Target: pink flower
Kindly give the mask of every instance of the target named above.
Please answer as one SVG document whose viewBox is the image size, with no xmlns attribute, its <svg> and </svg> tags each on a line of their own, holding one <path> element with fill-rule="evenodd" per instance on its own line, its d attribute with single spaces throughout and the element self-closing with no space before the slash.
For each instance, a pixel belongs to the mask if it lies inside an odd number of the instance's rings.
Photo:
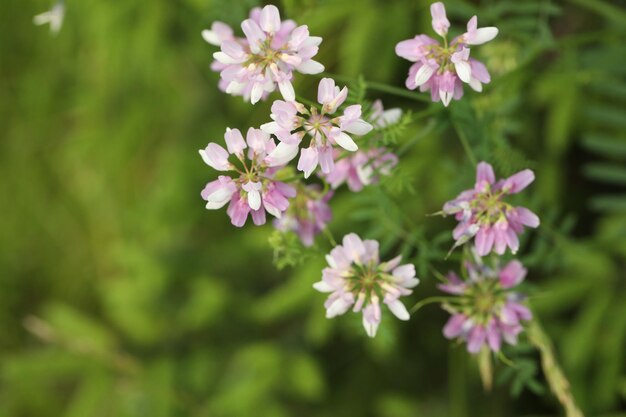
<svg viewBox="0 0 626 417">
<path fill-rule="evenodd" d="M 446 203 L 441 213 L 455 216 L 459 223 L 452 234 L 456 241 L 455 247 L 460 245 L 473 238 L 476 251 L 479 256 L 484 256 L 493 251 L 501 256 L 508 246 L 514 255 L 520 246 L 518 237 L 523 231 L 525 226 L 534 228 L 538 227 L 540 222 L 538 216 L 528 209 L 523 207 L 514 207 L 502 200 L 508 195 L 518 193 L 535 180 L 533 171 L 526 169 L 497 182 L 491 165 L 485 162 L 480 162 L 477 167 L 477 178 L 474 188 L 464 191 L 455 199 Z"/>
<path fill-rule="evenodd" d="M 294 71 L 306 74 L 317 74 L 324 70 L 323 66 L 312 59 L 317 53 L 322 38 L 310 36 L 306 25 L 298 26 L 291 20 L 281 21 L 278 9 L 271 4 L 262 8 L 256 8 L 251 11 L 250 18 L 241 23 L 241 27 L 245 35 L 244 39 L 235 37 L 231 28 L 222 22 L 214 22 L 210 30 L 202 31 L 203 38 L 209 43 L 220 47 L 221 51 L 213 54 L 215 61 L 210 68 L 220 73 L 221 80 L 219 86 L 226 93 L 236 96 L 240 95 L 254 104 L 278 88 L 286 101 L 293 101 L 295 97 L 292 81 Z"/>
<path fill-rule="evenodd" d="M 275 149 L 276 145 L 269 135 L 258 129 L 249 128 L 245 141 L 239 129 L 227 129 L 224 136 L 227 146 L 227 150 L 215 143 L 209 143 L 207 147 L 198 151 L 206 164 L 219 171 L 228 171 L 235 172 L 235 176 L 220 175 L 217 180 L 207 183 L 201 194 L 202 198 L 207 202 L 206 209 L 218 209 L 229 203 L 227 211 L 233 225 L 240 227 L 244 225 L 250 213 L 255 224 L 260 225 L 266 222 L 265 211 L 280 219 L 282 214 L 289 206 L 288 198 L 295 197 L 295 190 L 292 186 L 273 179 L 278 167 L 269 168 L 266 162 L 267 154 Z"/>
<path fill-rule="evenodd" d="M 337 159 L 334 170 L 324 176 L 327 181 L 334 190 L 346 182 L 349 189 L 354 192 L 359 192 L 365 186 L 379 182 L 380 175 L 389 175 L 398 162 L 397 156 L 383 147 L 379 148 L 373 148 L 366 151 L 359 151 Z"/>
<path fill-rule="evenodd" d="M 399 108 L 394 108 L 386 110 L 384 108 L 381 100 L 377 99 L 372 105 L 371 113 L 368 119 L 375 128 L 384 128 L 388 126 L 393 125 L 399 122 L 402 115 L 402 110 Z"/>
<path fill-rule="evenodd" d="M 415 276 L 415 267 L 410 264 L 400 265 L 401 257 L 399 256 L 387 262 L 379 263 L 379 245 L 377 241 L 371 240 L 362 240 L 356 234 L 352 233 L 343 237 L 343 245 L 336 246 L 326 258 L 329 266 L 322 271 L 322 280 L 314 284 L 314 288 L 321 292 L 330 293 L 325 304 L 327 319 L 346 313 L 351 307 L 354 312 L 363 312 L 363 325 L 369 337 L 374 337 L 376 333 L 381 320 L 381 303 L 385 304 L 394 315 L 401 320 L 408 320 L 411 316 L 399 298 L 413 293 L 410 289 L 418 285 L 419 281 Z"/>
<path fill-rule="evenodd" d="M 281 231 L 293 231 L 298 235 L 305 246 L 309 246 L 313 245 L 315 236 L 325 229 L 327 224 L 332 218 L 332 212 L 328 203 L 334 192 L 322 193 L 318 185 L 307 185 L 298 190 L 296 197 L 287 211 L 282 217 L 274 220 L 274 226 Z"/>
<path fill-rule="evenodd" d="M 488 267 L 481 262 L 480 258 L 476 256 L 475 263 L 466 263 L 465 267 L 469 275 L 468 279 L 463 281 L 454 273 L 448 274 L 448 281 L 438 287 L 443 291 L 458 297 L 452 301 L 445 303 L 444 307 L 451 315 L 443 330 L 444 336 L 449 339 L 459 338 L 467 343 L 467 348 L 470 353 L 478 353 L 485 346 L 495 352 L 499 351 L 502 341 L 513 345 L 517 343 L 517 335 L 523 331 L 522 322 L 532 320 L 532 312 L 523 304 L 523 296 L 510 290 L 523 281 L 527 271 L 518 260 L 513 260 L 502 268 L 497 265 L 492 268 Z"/>
<path fill-rule="evenodd" d="M 418 35 L 414 38 L 402 41 L 397 44 L 395 50 L 397 55 L 414 63 L 409 70 L 409 75 L 406 81 L 407 88 L 413 90 L 419 88 L 421 92 L 430 91 L 432 101 L 436 102 L 441 100 L 446 107 L 452 99 L 459 100 L 463 94 L 463 83 L 469 84 L 471 88 L 479 92 L 483 90 L 481 85 L 490 82 L 490 77 L 485 66 L 480 62 L 470 58 L 470 50 L 469 46 L 482 44 L 492 40 L 498 35 L 498 29 L 494 27 L 477 28 L 477 16 L 472 16 L 467 25 L 467 32 L 453 39 L 448 46 L 447 34 L 450 24 L 447 18 L 443 3 L 438 2 L 431 5 L 432 24 L 434 31 L 444 39 L 444 45 L 425 35 Z"/>
<path fill-rule="evenodd" d="M 348 151 L 353 152 L 359 148 L 350 135 L 363 135 L 372 130 L 372 126 L 368 123 L 361 119 L 361 105 L 352 105 L 345 108 L 342 115 L 337 117 L 332 116 L 343 103 L 347 97 L 348 91 L 347 87 L 341 89 L 335 85 L 334 79 L 324 78 L 319 82 L 318 93 L 318 102 L 322 107 L 313 106 L 309 109 L 297 102 L 289 102 L 278 100 L 273 103 L 271 117 L 273 121 L 260 126 L 263 131 L 276 135 L 280 142 L 276 148 L 268 157 L 269 166 L 283 165 L 295 158 L 300 150 L 300 157 L 296 168 L 308 178 L 315 169 L 320 166 L 322 173 L 327 174 L 333 171 L 335 164 L 333 153 L 333 148 L 337 145 Z M 308 147 L 300 148 L 301 143 L 305 137 L 310 138 Z"/>
</svg>

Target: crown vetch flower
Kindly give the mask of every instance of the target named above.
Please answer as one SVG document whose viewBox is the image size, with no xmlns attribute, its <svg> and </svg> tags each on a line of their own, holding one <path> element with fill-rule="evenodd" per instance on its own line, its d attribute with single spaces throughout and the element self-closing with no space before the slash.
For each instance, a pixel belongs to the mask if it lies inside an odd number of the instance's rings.
<svg viewBox="0 0 626 417">
<path fill-rule="evenodd" d="M 459 246 L 474 237 L 475 250 L 480 257 L 486 255 L 493 250 L 496 253 L 502 255 L 508 246 L 515 255 L 519 247 L 519 236 L 523 231 L 525 226 L 535 228 L 539 226 L 540 222 L 537 215 L 525 207 L 514 207 L 502 200 L 507 196 L 520 192 L 533 182 L 535 177 L 533 171 L 527 169 L 519 172 L 507 178 L 496 182 L 495 176 L 492 166 L 485 162 L 480 162 L 477 167 L 477 178 L 474 188 L 464 191 L 455 199 L 446 203 L 443 208 L 442 214 L 454 215 L 459 222 L 452 235 L 456 241 L 455 246 Z"/>
<path fill-rule="evenodd" d="M 499 351 L 503 340 L 512 345 L 516 345 L 518 335 L 523 331 L 522 322 L 532 319 L 532 313 L 524 303 L 524 297 L 511 289 L 523 281 L 527 271 L 518 260 L 511 261 L 502 268 L 498 267 L 490 268 L 481 263 L 480 257 L 476 257 L 476 263 L 466 262 L 465 267 L 468 277 L 464 281 L 452 272 L 448 274 L 446 283 L 439 285 L 440 290 L 459 297 L 455 300 L 445 303 L 444 307 L 451 315 L 443 330 L 444 336 L 449 339 L 459 338 L 467 343 L 467 348 L 470 353 L 477 353 L 485 346 L 495 352 Z"/>
<path fill-rule="evenodd" d="M 277 229 L 284 231 L 293 231 L 298 235 L 305 246 L 311 246 L 314 242 L 315 236 L 325 229 L 328 223 L 332 218 L 332 212 L 328 202 L 333 195 L 333 191 L 322 193 L 320 185 L 312 184 L 314 185 L 304 185 L 298 188 L 296 197 L 292 201 L 288 210 L 284 213 L 282 217 L 274 220 L 274 224 Z"/>
<path fill-rule="evenodd" d="M 201 194 L 202 198 L 207 201 L 206 209 L 218 209 L 230 202 L 227 212 L 234 226 L 243 227 L 250 213 L 255 225 L 263 225 L 266 220 L 266 211 L 279 219 L 289 205 L 288 198 L 295 197 L 296 192 L 292 186 L 274 179 L 274 175 L 281 167 L 268 167 L 266 160 L 267 154 L 275 149 L 276 145 L 269 135 L 258 129 L 250 128 L 247 133 L 245 142 L 240 130 L 227 128 L 224 138 L 227 146 L 227 150 L 217 143 L 209 143 L 207 147 L 198 151 L 206 164 L 218 171 L 234 171 L 234 176 L 221 175 L 215 180 L 207 184 Z"/>
<path fill-rule="evenodd" d="M 383 147 L 376 147 L 365 151 L 359 150 L 354 153 L 346 155 L 342 153 L 339 149 L 335 149 L 335 169 L 323 177 L 327 180 L 334 190 L 344 183 L 347 183 L 349 189 L 354 192 L 359 192 L 365 186 L 379 182 L 380 175 L 389 175 L 398 162 L 397 156 Z M 385 110 L 380 100 L 376 100 L 372 106 L 372 110 L 368 118 L 375 129 L 381 129 L 397 123 L 400 119 L 402 115 L 401 109 L 395 108 Z"/>
<path fill-rule="evenodd" d="M 377 183 L 380 179 L 380 175 L 389 175 L 398 162 L 397 156 L 384 147 L 380 147 L 364 151 L 358 151 L 353 154 L 339 158 L 337 153 L 334 170 L 324 177 L 334 190 L 345 183 L 352 192 L 359 192 L 366 186 Z"/>
<path fill-rule="evenodd" d="M 361 118 L 361 105 L 351 105 L 345 108 L 343 114 L 337 117 L 331 117 L 347 98 L 348 92 L 347 86 L 341 89 L 335 85 L 334 79 L 324 78 L 319 82 L 318 93 L 318 102 L 322 107 L 312 106 L 308 109 L 301 103 L 276 100 L 273 104 L 271 117 L 273 121 L 262 125 L 261 129 L 268 133 L 275 134 L 280 142 L 274 151 L 269 154 L 268 161 L 271 166 L 283 165 L 295 158 L 305 137 L 310 137 L 309 146 L 301 149 L 297 170 L 304 172 L 305 179 L 309 177 L 319 164 L 323 173 L 327 174 L 333 171 L 334 165 L 333 146 L 338 145 L 347 151 L 354 152 L 359 148 L 349 134 L 358 135 L 363 135 L 372 130 L 372 126 Z"/>
<path fill-rule="evenodd" d="M 379 260 L 379 245 L 377 241 L 371 240 L 361 240 L 358 235 L 351 233 L 343 237 L 343 245 L 336 246 L 326 257 L 329 266 L 322 271 L 322 280 L 314 284 L 314 288 L 319 291 L 330 294 L 325 303 L 327 319 L 346 313 L 351 307 L 354 312 L 363 312 L 363 325 L 369 337 L 374 337 L 376 333 L 381 320 L 381 302 L 385 304 L 394 315 L 401 320 L 408 320 L 411 316 L 399 298 L 412 293 L 410 289 L 418 285 L 419 281 L 415 276 L 415 267 L 411 264 L 400 265 L 401 255 L 383 264 Z"/>
<path fill-rule="evenodd" d="M 234 96 L 240 95 L 254 104 L 278 88 L 286 101 L 293 101 L 295 97 L 292 81 L 294 71 L 306 74 L 317 74 L 324 70 L 324 66 L 312 59 L 317 53 L 322 38 L 309 35 L 307 25 L 297 26 L 293 20 L 281 21 L 278 9 L 273 5 L 268 5 L 262 8 L 253 8 L 249 18 L 240 24 L 246 38 L 235 37 L 232 28 L 221 22 L 214 22 L 210 30 L 204 30 L 201 35 L 209 43 L 220 47 L 222 50 L 213 54 L 215 61 L 210 68 L 221 73 L 220 89 Z"/>
<path fill-rule="evenodd" d="M 431 5 L 432 24 L 434 31 L 444 39 L 444 45 L 425 35 L 418 35 L 414 38 L 402 41 L 397 44 L 395 50 L 397 55 L 414 63 L 410 68 L 406 84 L 408 89 L 414 90 L 419 87 L 420 91 L 430 91 L 432 101 L 436 102 L 441 100 L 446 107 L 452 99 L 460 99 L 463 94 L 463 83 L 469 84 L 471 88 L 478 92 L 482 91 L 482 84 L 490 83 L 490 76 L 484 64 L 470 57 L 470 46 L 483 44 L 495 38 L 498 33 L 498 29 L 494 27 L 477 28 L 477 16 L 472 16 L 467 25 L 467 32 L 455 38 L 448 45 L 447 34 L 450 25 L 443 3 L 438 2 Z"/>
</svg>

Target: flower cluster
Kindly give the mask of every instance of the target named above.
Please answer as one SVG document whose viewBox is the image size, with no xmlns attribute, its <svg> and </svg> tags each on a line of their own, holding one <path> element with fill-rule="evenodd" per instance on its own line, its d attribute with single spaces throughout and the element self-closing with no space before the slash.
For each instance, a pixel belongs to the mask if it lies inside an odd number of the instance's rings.
<svg viewBox="0 0 626 417">
<path fill-rule="evenodd" d="M 291 20 L 281 21 L 277 7 L 269 5 L 261 9 L 256 7 L 241 25 L 246 38 L 237 38 L 229 26 L 217 21 L 202 34 L 206 41 L 220 47 L 212 67 L 221 74 L 220 88 L 229 94 L 242 96 L 254 104 L 279 88 L 284 100 L 275 100 L 271 107 L 271 122 L 263 124 L 260 129 L 249 128 L 245 141 L 239 129 L 227 129 L 225 135 L 226 148 L 211 142 L 200 153 L 204 161 L 215 170 L 231 172 L 207 184 L 201 194 L 209 210 L 229 205 L 227 211 L 234 226 L 242 227 L 250 214 L 255 225 L 265 224 L 267 212 L 275 216 L 274 225 L 279 230 L 296 232 L 305 246 L 312 246 L 316 235 L 326 228 L 332 217 L 329 202 L 336 188 L 345 183 L 351 191 L 359 191 L 389 174 L 399 158 L 377 142 L 376 132 L 359 146 L 352 137 L 365 135 L 374 129 L 383 129 L 401 120 L 401 109 L 385 110 L 378 99 L 363 117 L 361 104 L 344 105 L 348 96 L 348 87 L 340 88 L 331 78 L 322 78 L 318 85 L 317 102 L 307 106 L 297 101 L 292 81 L 294 71 L 311 74 L 323 71 L 323 66 L 312 59 L 317 53 L 321 38 L 309 36 L 308 26 L 298 26 Z M 444 205 L 440 214 L 455 216 L 459 223 L 453 233 L 456 247 L 474 238 L 473 259 L 464 263 L 462 279 L 452 272 L 439 288 L 451 295 L 442 306 L 452 314 L 444 329 L 446 338 L 464 340 L 470 353 L 477 353 L 486 346 L 493 351 L 499 351 L 503 342 L 515 344 L 523 322 L 532 319 L 531 311 L 524 305 L 522 296 L 512 290 L 525 278 L 526 270 L 519 261 L 513 260 L 501 268 L 495 255 L 492 266 L 487 266 L 480 257 L 492 253 L 502 256 L 508 247 L 515 254 L 519 247 L 519 237 L 525 227 L 539 227 L 539 218 L 527 208 L 512 206 L 504 199 L 525 189 L 534 179 L 534 173 L 528 169 L 497 182 L 492 166 L 482 161 L 478 166 L 475 186 Z M 329 265 L 322 272 L 322 279 L 313 285 L 316 290 L 329 294 L 325 304 L 327 319 L 339 316 L 350 310 L 362 313 L 362 322 L 368 336 L 374 337 L 380 324 L 383 304 L 400 320 L 409 320 L 410 314 L 399 298 L 410 295 L 419 282 L 412 264 L 401 264 L 400 256 L 386 262 L 379 261 L 379 243 L 351 233 L 325 257 Z M 463 82 L 479 92 L 490 79 L 486 66 L 470 57 L 470 46 L 482 44 L 495 38 L 499 31 L 494 27 L 478 28 L 476 15 L 469 20 L 466 32 L 448 42 L 449 22 L 442 2 L 431 5 L 433 30 L 443 38 L 443 45 L 423 34 L 396 45 L 396 54 L 414 63 L 409 72 L 407 88 L 431 92 L 432 101 L 442 101 L 445 106 L 463 95 Z M 293 186 L 279 180 L 288 169 L 282 170 L 299 155 L 297 167 L 306 180 L 320 165 L 319 176 L 326 188 L 297 179 Z"/>
<path fill-rule="evenodd" d="M 202 198 L 207 201 L 206 209 L 218 209 L 230 202 L 227 212 L 233 225 L 240 227 L 244 225 L 250 213 L 255 224 L 260 225 L 266 222 L 265 210 L 279 219 L 289 205 L 288 198 L 295 197 L 295 190 L 292 186 L 274 179 L 274 175 L 280 167 L 269 167 L 266 161 L 267 155 L 275 149 L 276 145 L 269 135 L 258 129 L 250 128 L 247 133 L 245 142 L 239 129 L 227 129 L 224 137 L 227 146 L 227 150 L 217 143 L 209 143 L 207 147 L 199 151 L 205 163 L 214 169 L 220 171 L 232 171 L 236 173 L 236 177 L 221 175 L 215 180 L 207 184 L 201 194 Z"/>
<path fill-rule="evenodd" d="M 353 153 L 346 154 L 337 149 L 335 151 L 335 166 L 333 171 L 323 176 L 334 190 L 346 182 L 351 191 L 358 192 L 368 185 L 377 183 L 380 175 L 389 175 L 398 162 L 397 156 L 384 147 L 373 147 L 367 150 L 359 150 Z M 401 109 L 397 108 L 385 110 L 380 100 L 376 100 L 373 104 L 368 119 L 374 129 L 381 129 L 397 123 L 402 115 Z"/>
<path fill-rule="evenodd" d="M 503 200 L 505 196 L 518 193 L 534 181 L 534 173 L 528 169 L 519 172 L 505 179 L 496 182 L 492 166 L 485 162 L 480 162 L 477 167 L 477 176 L 474 188 L 464 191 L 455 199 L 446 203 L 443 208 L 443 214 L 454 215 L 459 222 L 458 226 L 454 229 L 453 236 L 456 241 L 455 246 L 461 245 L 473 237 L 476 251 L 479 256 L 483 256 L 493 251 L 501 256 L 508 246 L 515 255 L 519 247 L 518 235 L 522 233 L 525 226 L 536 228 L 539 224 L 538 216 L 525 207 L 514 207 Z"/>
<path fill-rule="evenodd" d="M 401 320 L 409 320 L 410 314 L 398 298 L 413 293 L 410 289 L 418 285 L 419 281 L 415 276 L 415 267 L 411 264 L 400 265 L 401 260 L 400 256 L 382 264 L 379 260 L 379 245 L 377 241 L 371 240 L 363 240 L 352 232 L 343 238 L 343 245 L 336 246 L 326 257 L 329 266 L 322 271 L 322 280 L 314 284 L 314 288 L 319 291 L 330 294 L 325 304 L 327 318 L 332 318 L 345 313 L 351 308 L 355 312 L 362 312 L 363 317 L 362 322 L 368 336 L 374 337 L 381 321 L 381 300 L 394 315 Z"/>
<path fill-rule="evenodd" d="M 344 157 L 337 156 L 334 170 L 325 176 L 326 181 L 335 189 L 344 183 L 347 183 L 349 189 L 354 192 L 359 192 L 366 186 L 378 182 L 380 175 L 389 175 L 393 167 L 397 166 L 398 160 L 397 156 L 383 147 L 369 149 L 366 151 L 359 151 Z"/>
<path fill-rule="evenodd" d="M 503 340 L 512 345 L 516 344 L 518 335 L 523 330 L 522 322 L 530 320 L 532 316 L 531 311 L 523 304 L 524 296 L 511 290 L 522 282 L 527 272 L 520 262 L 516 260 L 511 261 L 502 268 L 491 268 L 483 264 L 479 257 L 475 257 L 475 263 L 466 262 L 465 267 L 468 277 L 462 281 L 454 272 L 448 273 L 447 282 L 438 286 L 442 291 L 457 296 L 454 300 L 444 304 L 444 308 L 452 314 L 443 330 L 444 336 L 449 339 L 459 338 L 467 343 L 467 350 L 471 353 L 477 353 L 485 346 L 495 352 L 499 351 Z"/>
<path fill-rule="evenodd" d="M 286 213 L 280 218 L 274 220 L 274 225 L 278 230 L 295 232 L 300 238 L 302 242 L 305 246 L 311 246 L 316 235 L 323 231 L 332 218 L 332 212 L 328 203 L 334 192 L 323 193 L 318 185 L 314 184 L 300 187 L 295 198 Z"/>
<path fill-rule="evenodd" d="M 220 72 L 221 81 L 218 87 L 227 93 L 236 96 L 240 95 L 254 104 L 278 87 L 284 99 L 291 102 L 296 98 L 292 82 L 293 72 L 297 71 L 306 74 L 317 74 L 324 70 L 324 66 L 313 59 L 323 38 L 310 36 L 307 25 L 299 26 L 292 20 L 281 21 L 278 9 L 272 5 L 267 5 L 263 9 L 255 8 L 251 11 L 249 18 L 240 24 L 246 38 L 237 38 L 229 26 L 221 22 L 213 22 L 211 29 L 202 32 L 203 38 L 209 43 L 220 47 L 221 51 L 212 54 L 216 61 L 212 64 L 212 70 Z"/>
<path fill-rule="evenodd" d="M 340 89 L 331 78 L 323 78 L 319 83 L 317 100 L 321 107 L 312 106 L 308 109 L 301 103 L 278 100 L 273 103 L 271 117 L 273 121 L 262 125 L 261 129 L 268 133 L 276 135 L 280 142 L 276 148 L 267 158 L 271 166 L 283 165 L 295 158 L 300 151 L 300 157 L 296 168 L 303 172 L 305 179 L 309 177 L 319 164 L 323 174 L 327 174 L 333 171 L 335 165 L 334 161 L 333 146 L 338 145 L 348 151 L 354 152 L 359 148 L 349 134 L 358 135 L 365 135 L 373 129 L 372 125 L 361 119 L 361 105 L 352 105 L 345 108 L 342 115 L 336 117 L 332 116 L 345 101 L 348 94 L 347 87 Z M 306 136 L 311 137 L 308 146 L 300 149 L 301 143 Z"/>
<path fill-rule="evenodd" d="M 395 50 L 397 55 L 414 63 L 411 67 L 406 82 L 407 88 L 414 90 L 419 87 L 420 91 L 430 91 L 432 101 L 436 102 L 441 100 L 446 107 L 453 98 L 457 100 L 463 96 L 463 83 L 469 84 L 471 88 L 478 92 L 482 91 L 482 84 L 490 83 L 490 76 L 484 64 L 470 57 L 470 46 L 483 44 L 490 41 L 498 35 L 498 29 L 494 27 L 477 28 L 477 16 L 472 16 L 467 25 L 467 31 L 454 39 L 448 44 L 447 35 L 450 24 L 447 18 L 443 3 L 438 2 L 431 5 L 432 25 L 435 32 L 444 39 L 443 46 L 434 39 L 426 35 L 418 35 L 414 38 L 402 41 L 397 44 Z"/>
</svg>

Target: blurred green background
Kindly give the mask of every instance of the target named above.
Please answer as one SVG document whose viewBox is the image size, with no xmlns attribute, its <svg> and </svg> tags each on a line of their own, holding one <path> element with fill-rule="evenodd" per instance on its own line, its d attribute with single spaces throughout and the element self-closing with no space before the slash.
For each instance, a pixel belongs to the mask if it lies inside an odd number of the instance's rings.
<svg viewBox="0 0 626 417">
<path fill-rule="evenodd" d="M 288 244 L 289 258 L 302 261 L 279 271 L 273 264 L 272 226 L 233 228 L 223 210 L 205 211 L 199 192 L 216 174 L 202 163 L 196 150 L 221 139 L 226 126 L 244 129 L 268 121 L 270 103 L 248 104 L 217 91 L 218 76 L 208 69 L 215 48 L 203 42 L 199 33 L 217 19 L 237 27 L 257 2 L 232 0 L 123 1 L 67 0 L 66 22 L 57 37 L 32 24 L 32 17 L 52 6 L 47 0 L 2 0 L 0 36 L 0 416 L 216 416 L 382 416 L 560 416 L 559 404 L 548 392 L 536 354 L 525 342 L 506 352 L 519 366 L 497 365 L 494 392 L 483 393 L 475 364 L 461 346 L 448 343 L 440 333 L 448 314 L 435 307 L 424 308 L 406 323 L 385 317 L 378 336 L 370 341 L 354 313 L 329 321 L 324 318 L 323 295 L 312 290 L 330 246 L 322 237 L 314 250 L 299 255 L 300 248 Z M 491 71 L 493 80 L 480 95 L 467 90 L 464 99 L 430 117 L 417 118 L 395 139 L 403 154 L 395 176 L 357 195 L 342 189 L 331 202 L 336 218 L 329 226 L 337 238 L 350 231 L 381 240 L 384 260 L 400 253 L 416 264 L 422 283 L 406 304 L 437 293 L 431 267 L 445 272 L 457 263 L 441 261 L 451 242 L 452 219 L 424 217 L 473 183 L 473 168 L 463 153 L 456 131 L 464 131 L 478 156 L 493 163 L 501 176 L 529 166 L 536 171 L 537 181 L 519 199 L 543 218 L 539 231 L 525 234 L 521 254 L 529 270 L 527 289 L 532 306 L 550 334 L 577 399 L 588 416 L 626 417 L 626 114 L 626 11 L 623 3 L 603 0 L 456 1 L 446 2 L 449 17 L 460 31 L 471 14 L 478 14 L 481 25 L 498 25 L 501 33 L 493 43 L 475 49 Z M 419 33 L 432 34 L 427 2 L 411 0 L 286 0 L 279 3 L 281 12 L 324 38 L 318 58 L 330 72 L 403 87 L 409 64 L 394 55 L 395 43 Z M 419 112 L 430 104 L 367 90 L 367 98 Z M 297 92 L 314 99 L 316 77 L 297 75 Z M 274 247 L 281 249 L 281 236 L 273 235 Z"/>
</svg>

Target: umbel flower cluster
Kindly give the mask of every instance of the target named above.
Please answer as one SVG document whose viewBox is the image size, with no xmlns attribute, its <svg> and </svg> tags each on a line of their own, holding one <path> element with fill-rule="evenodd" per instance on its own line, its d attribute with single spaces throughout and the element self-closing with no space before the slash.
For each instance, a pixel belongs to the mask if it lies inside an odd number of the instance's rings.
<svg viewBox="0 0 626 417">
<path fill-rule="evenodd" d="M 484 64 L 476 59 L 470 57 L 470 46 L 481 45 L 494 39 L 498 33 L 498 29 L 494 27 L 477 28 L 477 16 L 472 17 L 467 24 L 467 31 L 448 42 L 448 30 L 450 26 L 443 3 L 438 2 L 431 5 L 432 25 L 434 31 L 443 38 L 443 45 L 434 39 L 424 34 L 418 35 L 411 39 L 405 40 L 397 44 L 395 50 L 397 55 L 414 63 L 410 68 L 406 84 L 407 88 L 414 90 L 418 88 L 422 91 L 430 91 L 432 102 L 441 101 L 447 107 L 452 99 L 459 100 L 463 95 L 463 83 L 469 84 L 471 88 L 478 92 L 482 92 L 482 84 L 490 83 L 490 76 Z"/>
<path fill-rule="evenodd" d="M 203 38 L 212 45 L 219 46 L 221 50 L 213 55 L 215 60 L 211 67 L 215 71 L 219 71 L 221 80 L 218 88 L 234 96 L 240 95 L 254 104 L 278 88 L 285 100 L 291 101 L 295 100 L 295 92 L 292 84 L 293 72 L 297 71 L 305 74 L 316 74 L 324 71 L 324 67 L 312 58 L 317 54 L 322 38 L 309 36 L 308 26 L 297 26 L 293 20 L 281 21 L 278 9 L 272 5 L 267 5 L 263 9 L 257 8 L 252 9 L 250 17 L 242 22 L 241 28 L 246 37 L 242 38 L 235 37 L 232 28 L 221 22 L 214 22 L 211 29 L 202 32 Z"/>
<path fill-rule="evenodd" d="M 328 226 L 333 218 L 331 200 L 344 183 L 351 192 L 359 192 L 393 172 L 400 160 L 394 151 L 378 142 L 376 134 L 399 122 L 402 117 L 400 108 L 385 110 L 379 99 L 371 103 L 350 102 L 348 87 L 338 85 L 332 78 L 320 76 L 315 102 L 295 93 L 294 73 L 317 74 L 324 71 L 323 65 L 314 60 L 323 38 L 310 35 L 307 26 L 299 26 L 291 20 L 282 20 L 276 6 L 254 8 L 241 25 L 245 37 L 236 37 L 233 30 L 224 23 L 216 22 L 201 34 L 206 41 L 221 48 L 213 56 L 212 70 L 220 72 L 219 88 L 228 94 L 241 97 L 253 104 L 266 99 L 278 89 L 282 97 L 273 101 L 265 124 L 247 129 L 245 139 L 240 130 L 227 128 L 224 137 L 225 147 L 212 141 L 200 154 L 205 163 L 221 174 L 206 185 L 201 194 L 207 209 L 218 209 L 228 205 L 227 212 L 233 225 L 242 227 L 250 215 L 255 226 L 266 223 L 266 212 L 274 217 L 273 226 L 284 233 L 295 233 L 306 247 L 315 245 L 316 235 L 326 232 L 334 243 Z M 482 161 L 478 167 L 475 185 L 445 204 L 440 214 L 453 216 L 459 222 L 452 234 L 455 241 L 453 249 L 473 239 L 472 257 L 463 261 L 461 277 L 451 272 L 440 288 L 450 295 L 441 306 L 452 315 L 443 330 L 446 338 L 463 340 L 472 354 L 486 348 L 498 352 L 503 342 L 515 344 L 525 322 L 533 317 L 522 295 L 512 290 L 525 278 L 526 270 L 518 260 L 511 260 L 502 267 L 500 257 L 509 248 L 514 255 L 520 247 L 519 238 L 526 227 L 538 228 L 539 218 L 530 209 L 511 205 L 509 197 L 522 191 L 534 180 L 534 173 L 527 169 L 497 182 L 492 166 Z M 328 295 L 325 305 L 327 318 L 333 318 L 351 311 L 361 314 L 366 335 L 373 337 L 378 333 L 384 307 L 402 321 L 410 320 L 410 314 L 400 298 L 410 296 L 419 282 L 413 263 L 401 264 L 401 256 L 381 263 L 379 242 L 350 233 L 326 255 L 327 266 L 313 288 Z M 470 56 L 470 47 L 491 41 L 499 33 L 495 27 L 478 28 L 476 15 L 469 20 L 466 31 L 448 42 L 449 22 L 442 2 L 430 6 L 434 31 L 443 38 L 443 44 L 423 34 L 396 44 L 396 54 L 412 62 L 406 86 L 413 90 L 430 91 L 432 100 L 448 106 L 452 100 L 463 97 L 463 83 L 478 91 L 491 80 L 485 65 Z"/>
<path fill-rule="evenodd" d="M 363 240 L 357 235 L 352 233 L 343 237 L 343 245 L 336 246 L 326 257 L 329 266 L 322 271 L 322 280 L 313 285 L 320 292 L 331 293 L 325 304 L 327 318 L 332 318 L 345 313 L 350 309 L 356 312 L 362 312 L 362 323 L 369 337 L 374 337 L 381 321 L 381 303 L 385 304 L 392 313 L 400 320 L 409 320 L 410 316 L 406 308 L 399 298 L 411 294 L 412 288 L 418 285 L 419 281 L 415 276 L 415 267 L 411 264 L 400 265 L 401 255 L 387 262 L 381 263 L 379 259 L 379 245 L 377 241 L 371 240 Z"/>
<path fill-rule="evenodd" d="M 465 262 L 463 272 L 464 280 L 453 272 L 449 272 L 446 283 L 438 285 L 440 290 L 457 297 L 445 303 L 443 307 L 450 312 L 451 316 L 443 330 L 445 337 L 451 339 L 459 338 L 467 343 L 467 350 L 472 353 L 477 353 L 485 346 L 495 352 L 499 351 L 503 341 L 513 345 L 517 343 L 518 334 L 522 332 L 522 322 L 532 319 L 532 313 L 524 304 L 524 296 L 511 290 L 521 283 L 526 275 L 527 271 L 518 260 L 514 260 L 501 267 L 497 264 L 492 267 L 485 265 L 480 257 L 476 255 L 474 260 Z"/>
</svg>

